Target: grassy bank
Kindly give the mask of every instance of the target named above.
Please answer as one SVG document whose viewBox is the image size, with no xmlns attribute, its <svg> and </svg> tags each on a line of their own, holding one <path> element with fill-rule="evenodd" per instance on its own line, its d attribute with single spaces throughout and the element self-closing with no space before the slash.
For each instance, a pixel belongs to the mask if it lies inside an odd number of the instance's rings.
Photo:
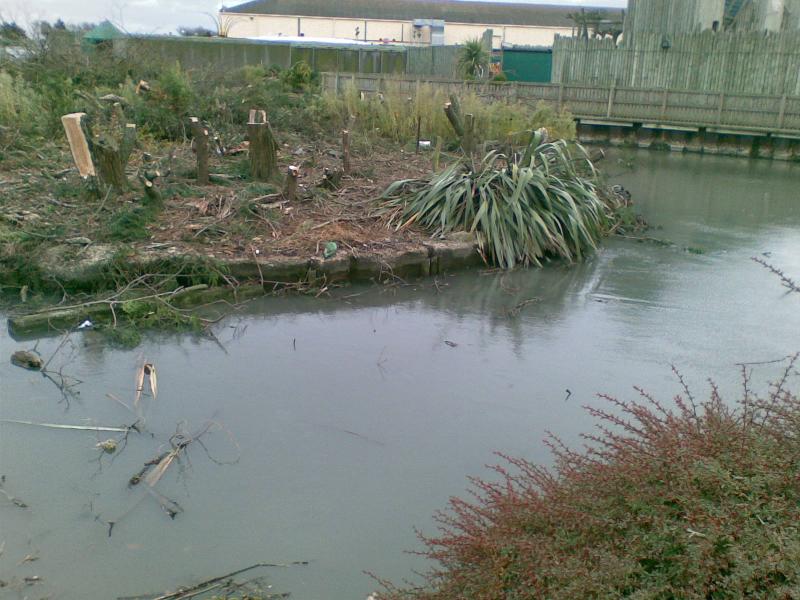
<svg viewBox="0 0 800 600">
<path fill-rule="evenodd" d="M 35 307 L 55 299 L 76 303 L 97 294 L 152 295 L 195 285 L 230 286 L 263 281 L 263 273 L 253 272 L 241 279 L 226 266 L 236 260 L 337 260 L 372 255 L 378 263 L 387 256 L 419 251 L 431 236 L 471 229 L 468 223 L 453 223 L 446 233 L 420 223 L 390 228 L 384 192 L 398 180 L 428 181 L 447 168 L 472 170 L 484 153 L 497 148 L 507 153 L 495 166 L 517 164 L 533 130 L 546 127 L 551 139 L 573 140 L 575 132 L 572 117 L 543 104 L 532 108 L 515 102 L 487 102 L 473 94 L 456 99 L 462 113 L 475 119 L 470 134 L 474 154 L 465 157 L 463 135 L 456 132 L 442 108 L 451 98 L 426 85 L 412 98 L 391 89 L 382 94 L 364 97 L 353 88 L 338 96 L 318 90 L 318 77 L 301 62 L 286 72 L 255 66 L 220 75 L 183 71 L 180 66 L 130 54 L 121 56 L 100 47 L 85 48 L 70 32 L 57 32 L 45 42 L 30 43 L 26 57 L 0 62 L 0 178 L 5 192 L 0 210 L 0 285 L 6 296 Z M 59 117 L 69 112 L 85 112 L 90 123 L 104 135 L 129 122 L 137 126 L 136 144 L 126 163 L 124 183 L 114 188 L 86 183 L 75 170 Z M 265 181 L 251 177 L 246 126 L 251 108 L 267 110 L 278 150 L 276 172 Z M 548 239 L 536 253 L 519 255 L 519 262 L 540 262 L 552 254 L 572 259 L 593 248 L 599 236 L 611 229 L 619 214 L 582 239 L 580 248 Z M 188 117 L 198 117 L 211 132 L 210 184 L 200 186 Z M 591 171 L 583 174 L 591 202 L 606 190 L 586 157 Z M 296 197 L 288 199 L 285 180 L 289 165 L 301 168 Z M 341 130 L 351 132 L 346 173 Z M 415 149 L 418 128 L 431 147 L 421 151 Z M 485 258 L 510 267 L 514 262 L 485 251 Z M 485 229 L 473 230 L 483 247 L 491 247 Z M 326 286 L 325 279 L 309 287 L 315 293 Z M 146 180 L 154 183 L 157 194 L 145 188 Z M 552 185 L 544 178 L 537 185 Z"/>
</svg>

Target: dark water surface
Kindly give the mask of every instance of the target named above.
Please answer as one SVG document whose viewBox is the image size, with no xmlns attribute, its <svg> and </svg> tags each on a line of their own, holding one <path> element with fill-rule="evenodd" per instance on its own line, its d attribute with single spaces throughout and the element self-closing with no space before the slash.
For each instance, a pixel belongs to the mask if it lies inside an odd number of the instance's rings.
<svg viewBox="0 0 800 600">
<path fill-rule="evenodd" d="M 738 361 L 770 361 L 800 349 L 800 294 L 786 295 L 778 280 L 749 259 L 762 254 L 800 280 L 800 168 L 789 164 L 707 157 L 635 153 L 633 172 L 609 158 L 607 167 L 631 190 L 647 220 L 661 228 L 647 234 L 674 242 L 670 248 L 614 238 L 587 264 L 503 274 L 466 273 L 408 287 L 347 289 L 336 299 L 288 298 L 259 301 L 215 329 L 223 347 L 207 339 L 153 335 L 134 351 L 112 350 L 91 334 L 75 337 L 75 347 L 62 349 L 52 366 L 83 380 L 80 398 L 66 407 L 54 386 L 37 375 L 0 361 L 0 418 L 56 423 L 120 425 L 133 419 L 107 392 L 131 403 L 137 362 L 142 356 L 157 365 L 159 393 L 148 414 L 149 435 L 132 436 L 112 464 L 106 456 L 99 471 L 97 442 L 113 435 L 0 424 L 0 474 L 7 476 L 3 489 L 31 505 L 26 512 L 0 496 L 0 579 L 7 582 L 38 574 L 44 581 L 18 595 L 72 599 L 106 598 L 164 591 L 259 561 L 311 560 L 311 565 L 272 573 L 273 588 L 303 600 L 358 600 L 376 587 L 363 570 L 399 581 L 424 563 L 402 551 L 418 548 L 412 526 L 432 531 L 431 514 L 466 487 L 466 475 L 479 474 L 495 450 L 549 462 L 541 440 L 548 429 L 571 443 L 592 426 L 580 405 L 597 402 L 596 391 L 626 396 L 637 383 L 666 399 L 678 391 L 669 364 L 677 364 L 700 395 L 708 388 L 704 378 L 713 376 L 730 397 L 735 397 Z M 162 449 L 180 421 L 192 432 L 212 418 L 226 428 L 204 438 L 210 455 L 222 461 L 241 453 L 236 465 L 216 465 L 197 444 L 189 447 L 189 460 L 170 468 L 157 488 L 186 509 L 171 521 L 152 498 L 126 488 L 127 479 Z M 0 337 L 0 358 L 34 343 L 12 341 L 4 331 Z M 134 506 L 108 536 L 101 519 L 115 519 Z M 37 347 L 46 357 L 60 341 L 46 338 Z M 775 365 L 763 365 L 755 374 L 759 382 L 774 374 Z M 509 309 L 534 297 L 539 298 L 509 317 Z M 40 560 L 17 565 L 29 553 Z M 0 597 L 18 597 L 6 587 Z"/>
</svg>

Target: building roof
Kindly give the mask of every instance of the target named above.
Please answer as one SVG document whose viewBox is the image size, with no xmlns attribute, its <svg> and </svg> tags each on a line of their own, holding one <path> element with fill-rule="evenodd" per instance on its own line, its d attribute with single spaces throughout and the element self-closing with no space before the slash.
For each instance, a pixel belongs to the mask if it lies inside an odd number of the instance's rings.
<svg viewBox="0 0 800 600">
<path fill-rule="evenodd" d="M 575 24 L 567 15 L 580 9 L 573 7 L 538 4 L 505 3 L 455 0 L 254 0 L 232 7 L 223 7 L 222 12 L 226 13 L 292 15 L 298 16 L 396 20 L 435 19 L 459 23 L 531 25 L 561 27 L 571 27 Z M 620 11 L 613 9 L 604 9 L 615 14 Z"/>
<path fill-rule="evenodd" d="M 92 42 L 98 42 L 122 38 L 126 35 L 109 21 L 104 21 L 88 31 L 83 35 L 83 39 Z"/>
</svg>

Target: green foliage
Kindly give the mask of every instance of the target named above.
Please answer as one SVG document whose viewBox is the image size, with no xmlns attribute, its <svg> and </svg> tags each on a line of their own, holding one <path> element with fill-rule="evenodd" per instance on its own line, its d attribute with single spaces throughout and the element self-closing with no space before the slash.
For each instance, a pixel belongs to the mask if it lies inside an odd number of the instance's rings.
<svg viewBox="0 0 800 600">
<path fill-rule="evenodd" d="M 130 117 L 144 132 L 160 138 L 171 139 L 182 139 L 185 133 L 185 124 L 190 113 L 197 112 L 198 97 L 195 88 L 188 74 L 183 71 L 177 62 L 161 72 L 158 77 L 152 84 L 149 93 L 135 94 L 133 80 L 127 80 L 123 88 L 123 94 L 130 106 Z"/>
<path fill-rule="evenodd" d="M 12 131 L 16 135 L 35 133 L 39 133 L 40 112 L 44 110 L 42 99 L 28 83 L 20 75 L 14 76 L 7 72 L 0 70 L 0 124 L 10 129 L 9 139 Z"/>
<path fill-rule="evenodd" d="M 467 78 L 472 79 L 481 78 L 488 71 L 491 55 L 479 38 L 466 41 L 460 50 L 457 65 L 460 72 Z"/>
<path fill-rule="evenodd" d="M 318 80 L 318 74 L 314 72 L 310 65 L 304 61 L 299 61 L 290 68 L 281 74 L 281 81 L 290 89 L 296 91 L 304 91 L 309 90 L 314 83 Z"/>
<path fill-rule="evenodd" d="M 134 206 L 125 206 L 115 212 L 103 229 L 106 239 L 116 241 L 131 241 L 149 239 L 150 235 L 147 226 L 156 219 L 162 208 L 162 203 L 144 197 Z"/>
<path fill-rule="evenodd" d="M 449 99 L 444 91 L 429 85 L 422 85 L 413 98 L 390 84 L 382 97 L 370 96 L 362 100 L 358 90 L 349 85 L 341 94 L 324 93 L 310 102 L 306 111 L 307 121 L 315 124 L 316 128 L 333 132 L 352 127 L 351 115 L 355 117 L 354 130 L 362 139 L 371 140 L 377 135 L 402 143 L 415 139 L 418 117 L 422 116 L 421 131 L 424 139 L 456 141 L 456 137 L 442 107 Z M 493 141 L 505 144 L 520 144 L 525 142 L 530 130 L 546 127 L 553 139 L 575 139 L 575 125 L 572 116 L 566 112 L 560 112 L 542 101 L 532 109 L 530 105 L 517 102 L 488 102 L 471 91 L 460 96 L 462 114 L 470 113 L 475 116 L 475 139 L 479 141 Z"/>
<path fill-rule="evenodd" d="M 395 182 L 384 193 L 384 209 L 397 229 L 416 223 L 438 235 L 463 230 L 475 233 L 481 250 L 488 259 L 502 268 L 512 268 L 518 264 L 539 264 L 545 256 L 557 256 L 571 261 L 580 259 L 595 248 L 599 239 L 607 230 L 610 220 L 609 207 L 598 197 L 594 167 L 582 147 L 558 141 L 536 146 L 529 161 L 518 163 L 497 152 L 490 152 L 476 168 L 466 161 L 458 161 L 428 180 L 407 180 Z"/>
<path fill-rule="evenodd" d="M 10 45 L 24 40 L 28 37 L 24 30 L 15 22 L 2 21 L 0 24 L 0 45 Z"/>
</svg>

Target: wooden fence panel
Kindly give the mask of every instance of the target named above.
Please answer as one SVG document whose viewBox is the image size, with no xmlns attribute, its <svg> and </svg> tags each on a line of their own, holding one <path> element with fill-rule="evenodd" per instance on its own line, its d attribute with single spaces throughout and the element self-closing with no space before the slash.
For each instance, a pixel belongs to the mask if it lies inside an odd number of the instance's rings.
<svg viewBox="0 0 800 600">
<path fill-rule="evenodd" d="M 554 44 L 552 78 L 553 83 L 581 84 L 604 86 L 662 88 L 692 91 L 776 95 L 800 95 L 800 31 L 769 32 L 706 32 L 666 36 L 656 33 L 637 32 L 635 43 L 615 45 L 612 39 L 586 40 L 573 37 L 557 37 Z"/>
<path fill-rule="evenodd" d="M 348 84 L 368 93 L 395 91 L 412 97 L 420 85 L 429 85 L 446 94 L 473 92 L 484 98 L 506 101 L 518 101 L 534 106 L 542 100 L 569 110 L 576 118 L 648 124 L 678 125 L 701 128 L 733 128 L 796 135 L 800 136 L 800 97 L 752 94 L 709 93 L 672 89 L 582 85 L 529 84 L 520 82 L 502 83 L 437 79 L 422 79 L 394 76 L 324 73 L 321 79 L 325 89 L 343 91 Z"/>
</svg>

